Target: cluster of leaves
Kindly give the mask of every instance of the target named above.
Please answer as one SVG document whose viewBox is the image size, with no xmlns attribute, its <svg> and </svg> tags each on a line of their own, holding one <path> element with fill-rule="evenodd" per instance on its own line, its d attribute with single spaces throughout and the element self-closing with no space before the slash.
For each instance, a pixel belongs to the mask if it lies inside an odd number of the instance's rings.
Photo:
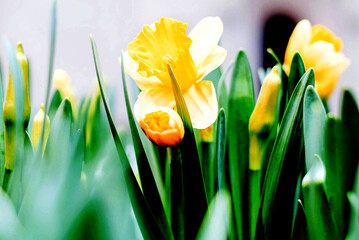
<svg viewBox="0 0 359 240">
<path fill-rule="evenodd" d="M 50 133 L 44 154 L 39 150 L 34 151 L 26 131 L 24 143 L 19 133 L 16 145 L 15 168 L 11 173 L 6 191 L 0 189 L 0 239 L 135 239 L 143 237 L 147 239 L 356 239 L 359 235 L 359 184 L 358 161 L 359 111 L 354 98 L 349 91 L 344 91 L 341 118 L 337 119 L 327 111 L 314 88 L 315 78 L 312 68 L 306 72 L 300 54 L 294 55 L 289 76 L 280 70 L 282 85 L 275 122 L 266 136 L 265 152 L 260 170 L 249 170 L 250 157 L 249 152 L 250 138 L 248 130 L 249 120 L 256 103 L 254 93 L 252 71 L 244 51 L 239 51 L 236 61 L 222 73 L 218 68 L 205 79 L 211 79 L 216 87 L 220 110 L 213 128 L 213 140 L 202 139 L 199 131 L 192 128 L 190 117 L 181 91 L 172 69 L 168 67 L 178 112 L 184 123 L 185 135 L 182 143 L 170 148 L 156 146 L 146 138 L 133 117 L 122 60 L 122 81 L 130 132 L 117 131 L 104 87 L 99 56 L 94 39 L 90 37 L 100 91 L 93 95 L 85 97 L 77 107 L 73 106 L 67 98 L 63 99 L 57 90 L 49 101 L 55 44 L 56 22 L 56 1 L 53 9 L 46 109 L 51 121 Z M 22 109 L 23 103 L 22 73 L 12 46 L 7 41 L 7 47 L 14 80 L 17 109 Z M 4 165 L 4 136 L 2 109 L 0 109 L 0 184 L 8 181 Z M 231 86 L 228 94 L 224 81 L 232 67 Z M 16 123 L 21 123 L 23 112 L 16 111 Z M 3 105 L 3 94 L 0 88 L 0 106 Z M 17 124 L 18 132 L 22 132 L 21 124 Z"/>
</svg>

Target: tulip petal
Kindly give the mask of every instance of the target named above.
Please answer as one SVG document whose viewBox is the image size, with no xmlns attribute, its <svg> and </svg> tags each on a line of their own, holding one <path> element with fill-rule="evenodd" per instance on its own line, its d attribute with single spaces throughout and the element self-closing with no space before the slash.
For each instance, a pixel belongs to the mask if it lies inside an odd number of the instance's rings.
<svg viewBox="0 0 359 240">
<path fill-rule="evenodd" d="M 126 50 L 123 54 L 124 61 L 125 65 L 124 66 L 126 73 L 128 73 L 131 77 L 136 83 L 141 90 L 144 90 L 158 86 L 158 88 L 164 86 L 162 82 L 155 76 L 148 77 L 144 77 L 137 72 L 139 65 L 139 64 L 132 59 L 129 54 Z M 119 58 L 120 63 L 121 65 L 121 62 Z"/>
<path fill-rule="evenodd" d="M 190 47 L 190 52 L 195 63 L 197 67 L 206 59 L 208 55 L 210 55 L 213 50 L 213 47 L 218 45 L 218 43 L 223 32 L 223 23 L 219 17 L 206 17 L 199 22 L 191 31 L 188 36 L 192 39 L 192 44 Z"/>
<path fill-rule="evenodd" d="M 216 119 L 218 112 L 218 105 L 214 86 L 211 81 L 200 81 L 192 86 L 184 95 L 184 96 L 190 116 L 192 123 L 193 127 L 199 129 L 203 129 L 208 127 L 213 124 Z"/>
<path fill-rule="evenodd" d="M 342 41 L 339 37 L 338 37 L 331 31 L 324 26 L 322 25 L 316 25 L 312 27 L 312 34 L 311 43 L 313 43 L 319 41 L 323 41 L 331 43 L 334 45 L 335 51 L 341 51 L 343 46 Z"/>
<path fill-rule="evenodd" d="M 210 52 L 203 60 L 198 66 L 198 73 L 200 76 L 198 80 L 197 81 L 201 80 L 211 72 L 217 68 L 223 63 L 227 56 L 227 51 L 223 48 L 219 46 L 215 45 Z"/>
<path fill-rule="evenodd" d="M 350 60 L 344 56 L 341 52 L 336 52 L 333 44 L 326 42 L 322 41 L 318 41 L 306 48 L 303 54 L 303 60 L 305 64 L 306 69 L 313 67 L 315 74 L 316 89 L 321 98 L 328 98 L 335 87 L 338 81 L 341 74 L 350 64 Z"/>
<path fill-rule="evenodd" d="M 309 21 L 307 20 L 303 20 L 298 23 L 293 31 L 288 43 L 285 55 L 284 65 L 285 65 L 287 69 L 290 69 L 291 62 L 295 52 L 299 52 L 301 54 L 302 50 L 309 44 L 311 37 L 311 25 Z"/>
<path fill-rule="evenodd" d="M 172 108 L 175 106 L 175 102 L 173 93 L 171 88 L 152 88 L 141 92 L 138 96 L 138 98 L 134 106 L 134 113 L 137 120 L 141 118 L 142 113 L 147 112 L 151 109 L 155 108 L 156 107 L 167 107 Z"/>
</svg>

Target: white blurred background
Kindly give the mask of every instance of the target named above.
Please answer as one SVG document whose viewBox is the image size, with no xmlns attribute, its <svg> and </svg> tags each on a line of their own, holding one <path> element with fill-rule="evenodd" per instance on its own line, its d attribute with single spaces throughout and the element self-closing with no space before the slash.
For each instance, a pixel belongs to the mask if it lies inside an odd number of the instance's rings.
<svg viewBox="0 0 359 240">
<path fill-rule="evenodd" d="M 219 16 L 224 24 L 224 32 L 220 44 L 229 51 L 224 67 L 234 60 L 239 49 L 244 49 L 248 56 L 256 83 L 258 88 L 257 68 L 263 65 L 264 47 L 264 29 L 266 22 L 274 15 L 284 15 L 296 22 L 306 17 L 314 24 L 322 24 L 326 26 L 342 39 L 344 44 L 344 54 L 351 59 L 351 65 L 344 73 L 337 88 L 331 97 L 329 103 L 334 112 L 338 112 L 342 87 L 351 87 L 359 100 L 359 82 L 357 78 L 359 71 L 359 1 L 355 0 L 319 0 L 315 1 L 309 0 L 296 1 L 290 0 L 192 0 L 184 0 L 178 1 L 166 0 L 58 0 L 58 25 L 55 61 L 55 69 L 65 69 L 72 78 L 72 83 L 77 92 L 78 98 L 91 91 L 95 77 L 95 72 L 89 37 L 91 32 L 97 43 L 103 70 L 109 84 L 116 87 L 118 105 L 115 114 L 122 119 L 126 118 L 120 80 L 120 68 L 118 61 L 121 50 L 126 48 L 139 32 L 144 24 L 150 24 L 164 16 L 173 18 L 189 23 L 188 33 L 201 18 L 208 16 Z M 25 52 L 31 62 L 31 96 L 33 113 L 37 111 L 41 103 L 45 98 L 45 92 L 48 62 L 49 37 L 51 4 L 51 0 L 0 0 L 0 37 L 8 36 L 15 45 L 17 41 L 22 41 Z M 4 45 L 3 37 L 0 43 L 0 55 L 4 78 L 6 87 L 7 79 L 8 59 Z M 289 39 L 286 35 L 284 47 Z"/>
</svg>

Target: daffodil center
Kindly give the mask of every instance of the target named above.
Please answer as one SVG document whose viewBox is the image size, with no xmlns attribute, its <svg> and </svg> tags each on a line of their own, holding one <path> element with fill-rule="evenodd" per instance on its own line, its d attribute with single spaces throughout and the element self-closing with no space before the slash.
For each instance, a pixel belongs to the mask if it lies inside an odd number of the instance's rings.
<svg viewBox="0 0 359 240">
<path fill-rule="evenodd" d="M 163 57 L 164 64 L 167 66 L 168 65 L 172 68 L 174 68 L 175 64 L 175 62 L 172 56 L 168 54 Z"/>
<path fill-rule="evenodd" d="M 149 127 L 151 130 L 155 131 L 162 132 L 170 128 L 171 128 L 170 123 L 170 117 L 168 113 L 161 111 L 155 111 L 157 112 L 153 112 L 146 114 L 144 121 Z"/>
</svg>

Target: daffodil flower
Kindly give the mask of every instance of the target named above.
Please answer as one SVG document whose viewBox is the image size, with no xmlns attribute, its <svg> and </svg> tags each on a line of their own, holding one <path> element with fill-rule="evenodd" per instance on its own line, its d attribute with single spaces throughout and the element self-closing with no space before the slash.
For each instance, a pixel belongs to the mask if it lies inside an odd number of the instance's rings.
<svg viewBox="0 0 359 240">
<path fill-rule="evenodd" d="M 219 17 L 208 17 L 201 20 L 187 36 L 186 32 L 188 24 L 172 19 L 162 17 L 160 21 L 150 25 L 145 25 L 133 42 L 129 44 L 127 50 L 124 54 L 125 71 L 133 78 L 142 92 L 139 95 L 134 107 L 134 112 L 137 119 L 139 119 L 142 113 L 150 109 L 157 107 L 164 107 L 175 108 L 175 101 L 172 89 L 171 80 L 168 72 L 167 65 L 170 65 L 178 81 L 188 108 L 192 123 L 194 128 L 203 129 L 208 127 L 215 121 L 218 111 L 218 105 L 213 83 L 210 81 L 203 81 L 204 77 L 222 64 L 225 59 L 227 54 L 226 50 L 218 45 L 218 43 L 223 31 L 223 24 Z"/>
<path fill-rule="evenodd" d="M 158 145 L 163 146 L 174 146 L 181 142 L 184 136 L 184 128 L 183 123 L 180 117 L 177 112 L 170 108 L 166 107 L 157 107 L 141 114 L 139 121 L 140 126 L 146 134 L 149 139 Z"/>
<path fill-rule="evenodd" d="M 336 36 L 327 28 L 321 25 L 311 26 L 311 23 L 307 20 L 302 20 L 296 26 L 289 40 L 285 55 L 284 66 L 285 71 L 289 74 L 292 59 L 296 51 L 299 52 L 303 60 L 306 70 L 313 67 L 315 74 L 315 88 L 322 99 L 328 99 L 328 98 L 334 89 L 342 72 L 347 68 L 350 63 L 349 59 L 344 56 L 341 52 L 342 48 L 342 40 Z"/>
</svg>

